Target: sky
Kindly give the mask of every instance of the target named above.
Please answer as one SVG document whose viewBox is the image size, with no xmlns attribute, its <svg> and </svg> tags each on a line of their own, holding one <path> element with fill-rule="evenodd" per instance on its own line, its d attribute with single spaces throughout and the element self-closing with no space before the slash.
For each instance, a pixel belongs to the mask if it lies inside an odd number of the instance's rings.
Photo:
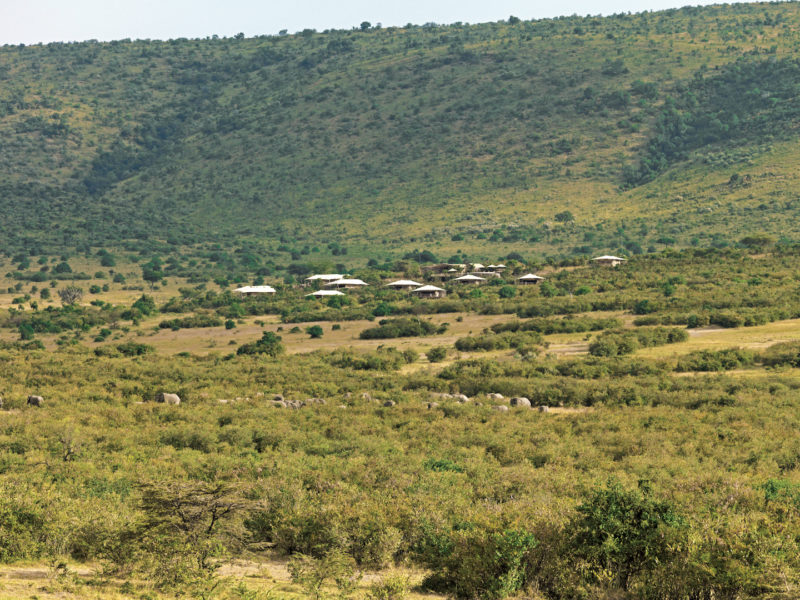
<svg viewBox="0 0 800 600">
<path fill-rule="evenodd" d="M 87 40 L 200 38 L 213 35 L 232 36 L 240 32 L 247 36 L 275 34 L 284 29 L 291 33 L 307 28 L 320 30 L 353 28 L 364 21 L 385 26 L 396 25 L 434 23 L 447 24 L 456 22 L 475 23 L 501 20 L 513 15 L 526 20 L 564 15 L 594 15 L 657 10 L 689 4 L 714 4 L 710 1 L 650 0 L 564 0 L 560 1 L 488 0 L 163 0 L 0 0 L 0 44 L 32 44 L 42 42 Z"/>
</svg>

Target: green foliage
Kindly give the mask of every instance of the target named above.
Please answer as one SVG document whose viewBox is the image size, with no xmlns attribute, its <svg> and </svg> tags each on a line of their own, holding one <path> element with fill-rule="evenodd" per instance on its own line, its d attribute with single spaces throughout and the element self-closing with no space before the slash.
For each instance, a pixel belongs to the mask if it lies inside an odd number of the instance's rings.
<svg viewBox="0 0 800 600">
<path fill-rule="evenodd" d="M 457 350 L 465 352 L 478 351 L 488 351 L 512 348 L 522 351 L 533 351 L 535 347 L 541 344 L 543 340 L 542 335 L 535 331 L 529 331 L 509 332 L 507 331 L 502 333 L 487 333 L 477 336 L 473 336 L 460 338 L 456 341 L 455 346 Z"/>
<path fill-rule="evenodd" d="M 433 363 L 442 361 L 446 358 L 448 351 L 447 347 L 441 346 L 436 347 L 432 347 L 426 352 L 426 356 L 429 361 Z"/>
<path fill-rule="evenodd" d="M 314 325 L 307 328 L 306 331 L 312 339 L 316 339 L 321 338 L 324 332 L 321 326 L 317 325 Z"/>
<path fill-rule="evenodd" d="M 281 341 L 281 337 L 272 332 L 266 331 L 263 334 L 261 339 L 253 343 L 244 344 L 237 349 L 237 354 L 241 355 L 254 354 L 265 354 L 272 357 L 276 357 L 284 353 L 285 349 Z"/>
<path fill-rule="evenodd" d="M 529 555 L 538 543 L 534 535 L 524 531 L 509 529 L 498 531 L 487 531 L 481 528 L 468 527 L 451 533 L 446 551 L 441 555 L 428 557 L 429 565 L 434 571 L 433 575 L 428 577 L 424 585 L 440 591 L 452 593 L 456 598 L 480 598 L 497 599 L 512 596 L 524 588 L 531 578 L 528 565 Z"/>
<path fill-rule="evenodd" d="M 647 247 L 660 239 L 684 246 L 713 220 L 715 229 L 744 237 L 763 222 L 750 213 L 763 200 L 770 214 L 791 225 L 794 209 L 764 194 L 739 206 L 716 197 L 723 206 L 710 216 L 683 205 L 660 205 L 652 236 L 631 226 L 613 234 L 624 218 L 612 209 L 605 231 L 595 231 L 597 213 L 579 202 L 554 209 L 561 197 L 614 199 L 620 182 L 646 182 L 685 158 L 713 161 L 702 174 L 685 168 L 673 173 L 692 194 L 706 175 L 724 184 L 732 176 L 715 165 L 763 159 L 774 140 L 791 139 L 796 121 L 797 62 L 792 55 L 798 13 L 790 4 L 718 6 L 616 17 L 569 17 L 547 20 L 336 30 L 250 38 L 114 41 L 1 48 L 0 64 L 14 79 L 0 94 L 0 131 L 7 142 L 0 232 L 10 248 L 26 250 L 17 264 L 25 271 L 42 246 L 62 250 L 106 246 L 94 254 L 107 268 L 122 260 L 122 243 L 150 248 L 140 263 L 147 280 L 155 284 L 174 267 L 150 260 L 184 244 L 274 239 L 295 262 L 315 252 L 360 257 L 368 243 L 391 240 L 414 261 L 433 262 L 457 249 L 431 245 L 454 238 L 464 252 L 478 235 L 503 246 L 495 255 L 565 252 L 576 247 Z M 527 194 L 534 220 L 558 214 L 555 229 L 538 224 L 520 236 L 510 224 L 511 199 L 524 190 L 555 189 L 555 194 Z M 247 247 L 228 252 L 207 247 L 205 254 L 240 270 L 271 270 L 267 256 Z M 658 178 L 664 189 L 643 191 L 625 199 L 625 220 L 652 216 L 648 192 L 670 197 L 671 179 Z M 390 232 L 375 223 L 383 211 L 396 217 Z M 476 217 L 475 227 L 442 232 L 443 228 Z M 633 133 L 649 140 L 642 149 L 628 146 Z M 621 178 L 619 161 L 635 161 Z M 462 95 L 465 84 L 474 91 L 466 101 Z M 464 130 L 454 115 L 475 126 Z M 692 38 L 675 42 L 677 30 Z M 744 175 L 729 188 L 748 184 Z M 295 125 L 306 122 L 315 135 Z M 778 192 L 768 179 L 759 184 Z M 54 151 L 66 160 L 52 163 Z"/>
<path fill-rule="evenodd" d="M 301 554 L 295 555 L 289 563 L 288 567 L 292 580 L 302 585 L 307 597 L 317 600 L 322 600 L 328 596 L 324 588 L 325 584 L 329 582 L 335 584 L 339 598 L 348 598 L 362 576 L 355 570 L 355 560 L 338 550 L 332 550 L 320 559 Z"/>
<path fill-rule="evenodd" d="M 491 330 L 496 333 L 524 331 L 532 331 L 544 334 L 586 332 L 608 329 L 619 328 L 622 324 L 620 320 L 615 318 L 567 317 L 557 319 L 540 318 L 523 321 L 511 321 L 492 325 Z"/>
<path fill-rule="evenodd" d="M 589 346 L 589 353 L 594 356 L 618 356 L 632 353 L 641 347 L 649 347 L 682 342 L 688 340 L 688 333 L 685 329 L 657 327 L 659 328 L 644 328 L 632 331 L 620 330 L 612 330 L 604 332 L 595 338 Z"/>
<path fill-rule="evenodd" d="M 515 296 L 517 291 L 514 286 L 505 285 L 501 287 L 498 291 L 498 297 L 506 299 L 511 298 Z"/>
<path fill-rule="evenodd" d="M 782 366 L 795 367 L 800 367 L 800 343 L 796 342 L 785 342 L 771 345 L 763 354 L 763 362 L 765 366 L 774 367 Z"/>
<path fill-rule="evenodd" d="M 399 574 L 390 574 L 384 576 L 378 581 L 372 584 L 367 595 L 367 600 L 406 600 L 409 592 L 410 586 L 408 578 Z"/>
<path fill-rule="evenodd" d="M 642 573 L 652 570 L 678 553 L 686 542 L 685 535 L 686 523 L 670 503 L 655 499 L 646 482 L 641 482 L 638 490 L 627 490 L 617 481 L 611 480 L 605 487 L 594 490 L 576 509 L 578 514 L 571 524 L 573 552 L 587 562 L 582 568 L 587 578 L 594 579 L 599 583 L 606 583 L 606 578 L 623 590 L 628 590 L 633 578 Z"/>
<path fill-rule="evenodd" d="M 731 348 L 717 351 L 709 350 L 703 350 L 689 353 L 679 358 L 676 367 L 676 371 L 704 371 L 708 372 L 715 371 L 726 371 L 751 366 L 755 363 L 757 356 L 755 351 L 737 348 Z"/>
<path fill-rule="evenodd" d="M 687 159 L 690 153 L 708 145 L 720 143 L 753 143 L 768 137 L 784 135 L 800 119 L 800 105 L 796 100 L 795 88 L 800 80 L 800 62 L 794 59 L 762 59 L 742 58 L 725 66 L 718 72 L 705 77 L 699 72 L 686 86 L 681 88 L 676 98 L 668 98 L 656 124 L 656 132 L 646 146 L 645 156 L 637 168 L 629 168 L 626 172 L 627 183 L 634 185 L 652 180 L 672 163 Z"/>
<path fill-rule="evenodd" d="M 409 337 L 426 336 L 444 333 L 447 329 L 447 325 L 437 325 L 429 321 L 419 319 L 407 318 L 398 318 L 394 319 L 386 319 L 379 321 L 378 327 L 363 329 L 359 335 L 360 339 L 384 339 L 404 337 Z"/>
<path fill-rule="evenodd" d="M 158 326 L 162 329 L 169 329 L 178 330 L 184 328 L 195 328 L 218 327 L 223 325 L 223 320 L 217 316 L 199 314 L 188 317 L 165 320 L 160 322 Z"/>
</svg>

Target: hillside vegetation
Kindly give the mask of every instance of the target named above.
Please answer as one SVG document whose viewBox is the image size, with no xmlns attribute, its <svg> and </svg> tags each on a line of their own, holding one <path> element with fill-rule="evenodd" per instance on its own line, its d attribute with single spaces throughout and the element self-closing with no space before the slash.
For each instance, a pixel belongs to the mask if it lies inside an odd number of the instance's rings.
<svg viewBox="0 0 800 600">
<path fill-rule="evenodd" d="M 606 17 L 571 17 L 551 20 L 355 29 L 276 36 L 6 46 L 0 49 L 0 199 L 2 248 L 51 250 L 156 238 L 174 245 L 249 241 L 266 252 L 285 246 L 340 244 L 350 247 L 351 256 L 395 256 L 423 246 L 444 257 L 456 253 L 500 256 L 510 252 L 572 254 L 600 250 L 637 252 L 691 244 L 724 246 L 754 232 L 792 239 L 798 238 L 796 162 L 800 69 L 793 55 L 799 42 L 800 6 L 785 3 L 728 5 Z"/>
</svg>

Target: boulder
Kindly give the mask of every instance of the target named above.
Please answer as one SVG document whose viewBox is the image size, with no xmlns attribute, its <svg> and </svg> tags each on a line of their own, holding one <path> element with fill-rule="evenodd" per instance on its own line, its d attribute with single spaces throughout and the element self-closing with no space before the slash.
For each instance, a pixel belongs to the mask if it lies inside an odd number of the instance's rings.
<svg viewBox="0 0 800 600">
<path fill-rule="evenodd" d="M 510 403 L 512 406 L 527 407 L 531 407 L 531 403 L 530 400 L 524 397 L 516 397 L 511 399 Z"/>
<path fill-rule="evenodd" d="M 326 404 L 326 400 L 321 398 L 313 397 L 314 398 L 310 398 L 305 401 L 306 404 Z"/>
<path fill-rule="evenodd" d="M 161 392 L 156 395 L 156 402 L 169 404 L 172 405 L 178 405 L 182 402 L 180 398 L 177 394 L 171 393 L 167 393 Z"/>
<path fill-rule="evenodd" d="M 361 399 L 365 401 L 373 401 L 373 398 L 369 393 L 365 392 L 361 394 Z"/>
<path fill-rule="evenodd" d="M 469 397 L 464 394 L 456 394 L 454 397 L 461 403 L 465 403 L 469 401 Z"/>
<path fill-rule="evenodd" d="M 285 403 L 288 408 L 295 410 L 300 409 L 304 404 L 300 402 L 296 401 L 286 401 Z"/>
<path fill-rule="evenodd" d="M 508 412 L 509 408 L 505 405 L 497 405 L 492 407 L 492 411 L 493 410 L 500 412 Z"/>
<path fill-rule="evenodd" d="M 549 411 L 549 407 L 545 405 L 541 405 L 538 407 L 538 411 L 544 413 L 550 412 Z"/>
<path fill-rule="evenodd" d="M 439 407 L 439 403 L 435 402 L 430 402 L 427 404 L 427 408 L 430 410 L 431 409 L 435 409 Z"/>
<path fill-rule="evenodd" d="M 27 399 L 27 405 L 37 407 L 42 407 L 44 402 L 43 397 L 36 395 L 29 395 Z"/>
<path fill-rule="evenodd" d="M 283 394 L 275 394 L 272 399 L 274 401 L 279 401 L 281 402 L 285 400 Z"/>
<path fill-rule="evenodd" d="M 287 408 L 287 403 L 284 401 L 277 401 L 277 400 L 272 402 L 272 406 L 275 408 Z"/>
<path fill-rule="evenodd" d="M 392 407 L 396 405 L 396 402 L 392 400 L 388 400 L 383 403 L 384 408 L 385 407 Z"/>
<path fill-rule="evenodd" d="M 491 393 L 487 394 L 488 398 L 492 400 L 504 400 L 504 396 L 502 394 L 496 393 Z"/>
</svg>

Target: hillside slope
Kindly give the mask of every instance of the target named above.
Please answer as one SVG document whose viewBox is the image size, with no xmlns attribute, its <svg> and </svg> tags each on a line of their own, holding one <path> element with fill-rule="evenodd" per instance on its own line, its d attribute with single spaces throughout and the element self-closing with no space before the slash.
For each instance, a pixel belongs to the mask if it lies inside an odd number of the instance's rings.
<svg viewBox="0 0 800 600">
<path fill-rule="evenodd" d="M 584 18 L 340 31 L 253 38 L 62 44 L 0 48 L 0 202 L 2 249 L 55 249 L 154 237 L 175 244 L 251 240 L 273 249 L 282 244 L 340 244 L 389 256 L 424 246 L 445 257 L 457 251 L 500 256 L 512 250 L 529 253 L 634 252 L 676 245 L 724 245 L 761 231 L 785 239 L 800 239 L 797 169 L 800 67 L 792 55 L 799 42 L 800 7 L 796 4 L 741 4 L 599 18 Z"/>
</svg>

